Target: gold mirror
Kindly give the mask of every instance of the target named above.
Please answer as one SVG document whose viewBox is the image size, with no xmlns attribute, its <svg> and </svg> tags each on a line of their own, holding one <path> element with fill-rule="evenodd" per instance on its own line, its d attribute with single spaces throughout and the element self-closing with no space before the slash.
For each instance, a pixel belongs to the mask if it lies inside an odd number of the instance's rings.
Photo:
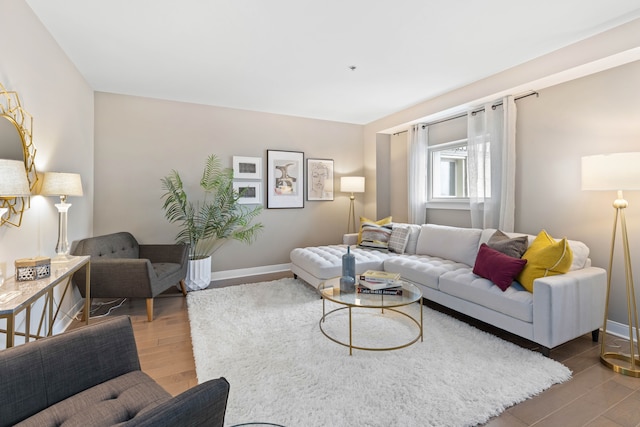
<svg viewBox="0 0 640 427">
<path fill-rule="evenodd" d="M 23 161 L 30 191 L 34 188 L 38 179 L 34 162 L 36 151 L 32 139 L 32 116 L 22 108 L 18 94 L 12 91 L 7 91 L 0 82 L 0 159 L 18 160 Z M 21 226 L 22 216 L 25 208 L 29 206 L 30 201 L 29 197 L 14 197 L 4 198 L 0 194 L 0 207 L 7 210 L 6 214 L 0 218 L 0 225 L 8 224 L 17 227 Z"/>
</svg>

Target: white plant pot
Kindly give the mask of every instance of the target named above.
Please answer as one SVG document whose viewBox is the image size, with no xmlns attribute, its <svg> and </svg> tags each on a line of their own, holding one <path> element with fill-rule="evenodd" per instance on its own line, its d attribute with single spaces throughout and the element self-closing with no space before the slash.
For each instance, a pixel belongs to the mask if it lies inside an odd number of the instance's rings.
<svg viewBox="0 0 640 427">
<path fill-rule="evenodd" d="M 208 287 L 211 281 L 211 255 L 205 258 L 194 260 L 189 260 L 188 268 L 185 283 L 188 291 L 200 290 Z"/>
</svg>

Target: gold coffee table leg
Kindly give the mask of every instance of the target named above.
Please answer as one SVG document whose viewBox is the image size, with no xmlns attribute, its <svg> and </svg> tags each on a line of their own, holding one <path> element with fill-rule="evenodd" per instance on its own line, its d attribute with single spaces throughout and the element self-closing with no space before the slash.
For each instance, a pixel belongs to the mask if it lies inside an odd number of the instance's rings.
<svg viewBox="0 0 640 427">
<path fill-rule="evenodd" d="M 353 348 L 352 343 L 352 310 L 351 306 L 348 307 L 349 315 L 349 354 L 351 357 Z"/>
</svg>

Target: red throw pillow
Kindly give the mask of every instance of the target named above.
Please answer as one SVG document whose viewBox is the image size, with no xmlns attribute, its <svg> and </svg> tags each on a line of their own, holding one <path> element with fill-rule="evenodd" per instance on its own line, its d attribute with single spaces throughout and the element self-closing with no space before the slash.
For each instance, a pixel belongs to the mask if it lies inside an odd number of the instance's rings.
<svg viewBox="0 0 640 427">
<path fill-rule="evenodd" d="M 515 278 L 523 269 L 528 260 L 511 257 L 491 248 L 483 243 L 478 252 L 473 270 L 474 274 L 490 280 L 503 291 L 504 291 L 511 285 Z"/>
</svg>

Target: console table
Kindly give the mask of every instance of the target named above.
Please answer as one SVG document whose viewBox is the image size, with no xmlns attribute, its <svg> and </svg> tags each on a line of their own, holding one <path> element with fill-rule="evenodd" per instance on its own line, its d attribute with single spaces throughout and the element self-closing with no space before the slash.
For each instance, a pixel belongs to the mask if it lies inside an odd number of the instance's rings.
<svg viewBox="0 0 640 427">
<path fill-rule="evenodd" d="M 51 262 L 50 277 L 38 280 L 26 281 L 17 281 L 15 276 L 7 279 L 0 287 L 0 321 L 5 318 L 6 322 L 5 329 L 0 329 L 0 333 L 6 334 L 6 348 L 13 347 L 15 343 L 15 336 L 23 336 L 28 343 L 31 338 L 37 339 L 52 335 L 53 326 L 59 313 L 61 303 L 70 287 L 72 275 L 86 264 L 86 294 L 84 311 L 83 315 L 85 323 L 89 324 L 90 300 L 90 256 L 74 256 L 63 262 Z M 36 331 L 31 331 L 31 321 L 32 311 L 37 301 L 43 300 L 42 310 L 39 314 L 38 327 Z M 64 289 L 60 301 L 54 313 L 54 288 L 64 285 Z M 16 331 L 16 315 L 25 312 L 24 323 L 24 330 Z"/>
</svg>

